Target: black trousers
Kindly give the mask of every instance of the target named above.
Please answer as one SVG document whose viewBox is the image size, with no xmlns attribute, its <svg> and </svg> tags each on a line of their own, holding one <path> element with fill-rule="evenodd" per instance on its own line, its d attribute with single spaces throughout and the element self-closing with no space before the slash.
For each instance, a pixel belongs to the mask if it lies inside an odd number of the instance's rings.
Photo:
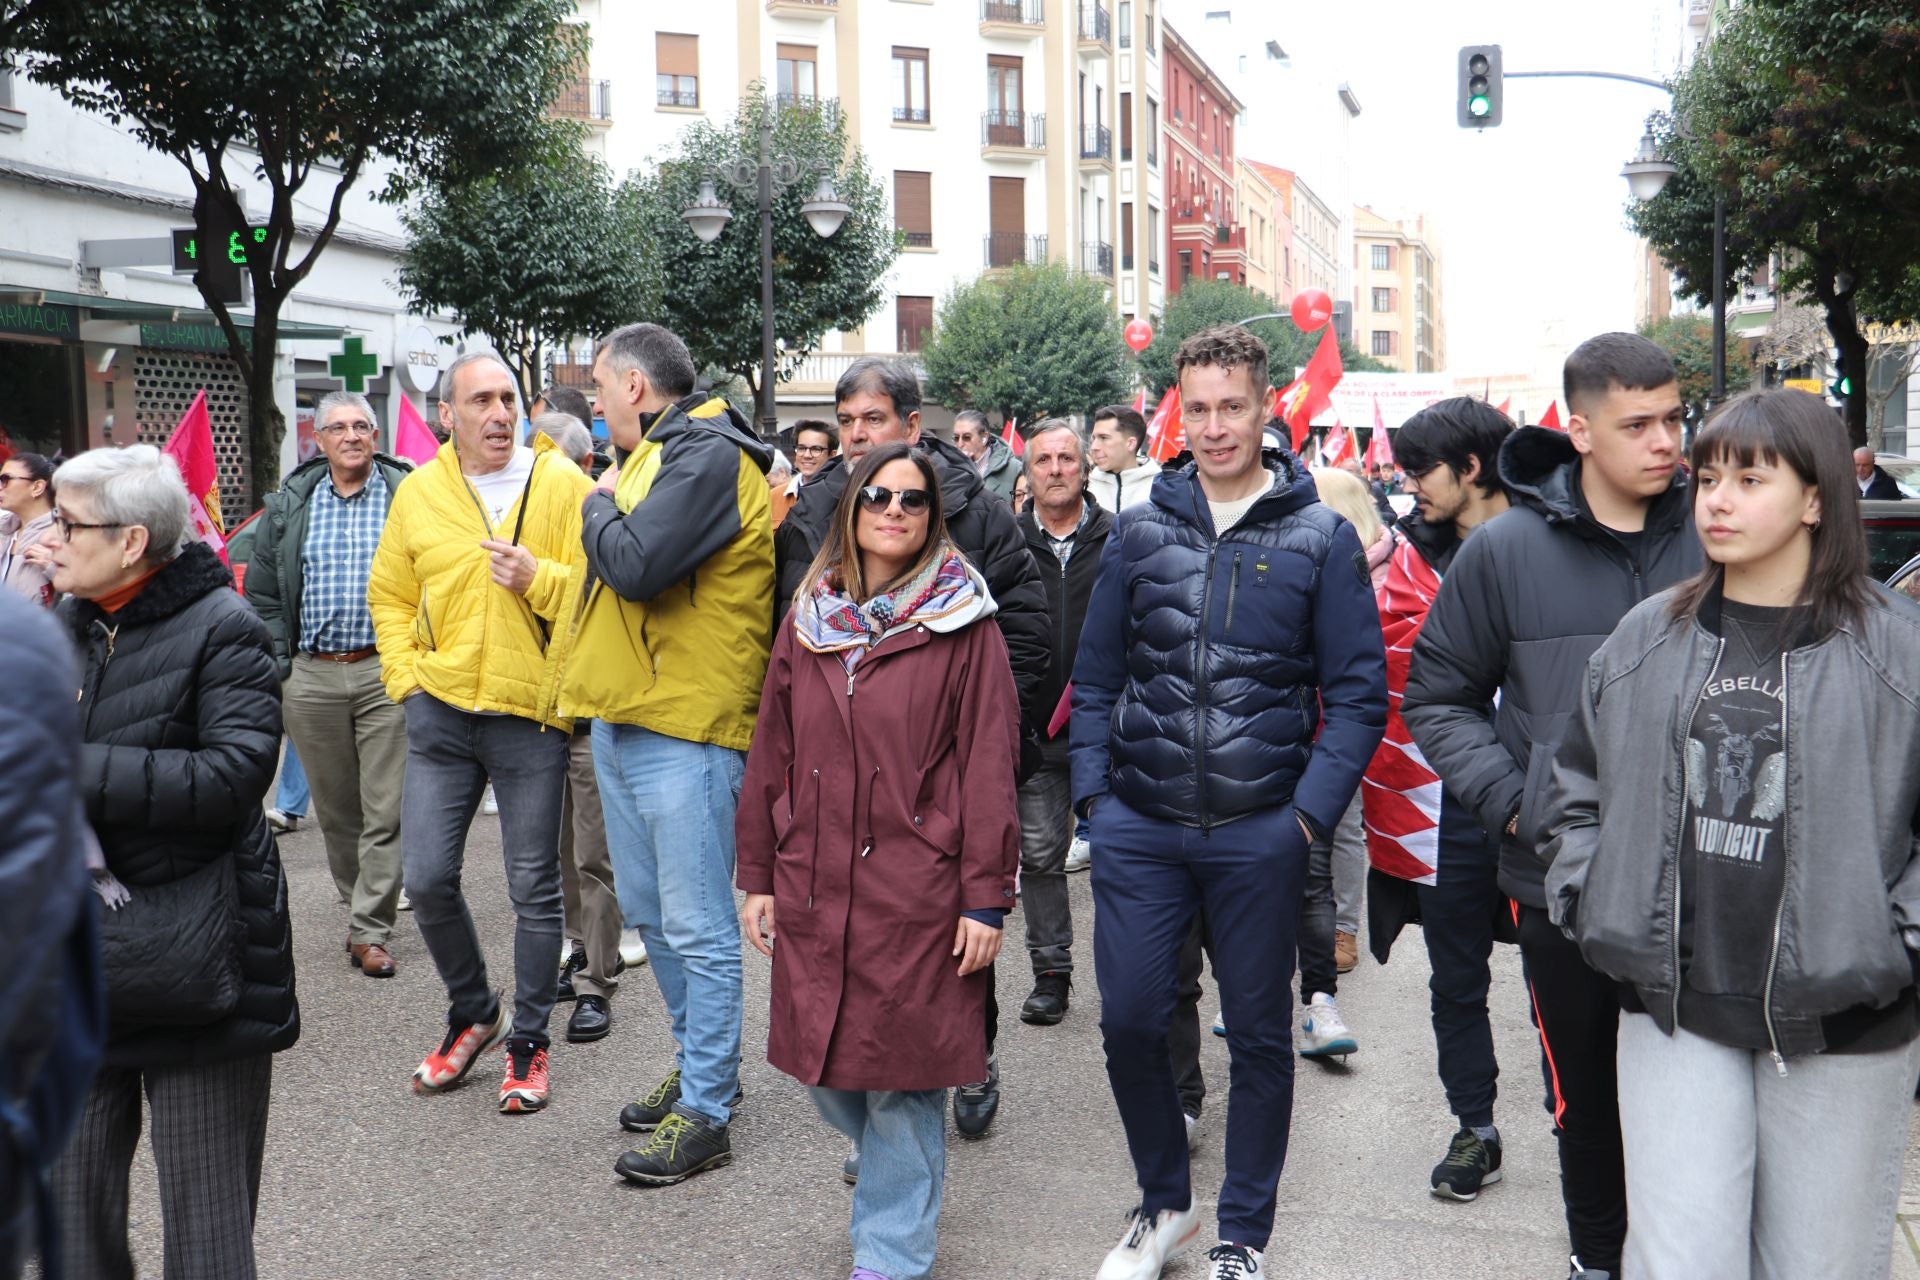
<svg viewBox="0 0 1920 1280">
<path fill-rule="evenodd" d="M 1490 959 L 1494 941 L 1494 912 L 1506 905 L 1496 885 L 1497 849 L 1475 826 L 1453 834 L 1442 828 L 1435 885 L 1415 885 L 1430 965 L 1430 1002 L 1439 1073 L 1451 1110 L 1465 1126 L 1493 1125 L 1498 1070 L 1488 1004 L 1491 981 Z"/>
</svg>

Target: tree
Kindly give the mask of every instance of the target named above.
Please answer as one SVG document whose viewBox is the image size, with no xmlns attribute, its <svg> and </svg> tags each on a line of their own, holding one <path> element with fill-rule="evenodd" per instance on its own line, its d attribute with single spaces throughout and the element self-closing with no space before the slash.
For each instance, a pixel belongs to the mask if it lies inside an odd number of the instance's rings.
<svg viewBox="0 0 1920 1280">
<path fill-rule="evenodd" d="M 774 111 L 774 154 L 799 161 L 804 177 L 775 195 L 773 215 L 777 380 L 787 379 L 830 331 L 858 329 L 885 301 L 885 279 L 900 246 L 881 186 L 873 177 L 864 153 L 850 145 L 845 123 L 831 101 L 797 108 L 773 106 L 758 83 L 750 86 L 733 119 L 718 125 L 698 120 L 681 136 L 678 152 L 632 182 L 631 199 L 652 254 L 659 310 L 654 318 L 684 338 L 696 360 L 744 378 L 758 393 L 762 352 L 760 225 L 754 193 L 715 183 L 735 214 L 714 242 L 701 243 L 681 216 L 716 167 L 736 157 L 756 158 L 760 123 Z M 852 209 L 833 237 L 819 237 L 800 212 L 820 175 L 832 175 L 839 198 Z"/>
<path fill-rule="evenodd" d="M 584 52 L 585 31 L 568 23 L 572 0 L 291 0 L 269 5 L 206 4 L 203 0 L 124 0 L 112 5 L 13 1 L 0 24 L 1 54 L 20 61 L 33 81 L 53 87 L 74 104 L 130 126 L 140 142 L 186 167 L 200 206 L 234 227 L 254 227 L 246 253 L 254 303 L 250 339 L 202 275 L 195 277 L 249 389 L 252 488 L 256 498 L 276 485 L 285 424 L 273 391 L 279 317 L 290 292 L 308 276 L 336 232 L 345 199 L 379 158 L 393 166 L 377 197 L 397 201 L 419 188 L 514 164 L 520 157 L 554 146 L 561 133 L 546 111 Z M 255 175 L 271 190 L 266 209 L 242 210 L 241 194 Z M 296 208 L 325 210 L 317 217 L 296 217 Z"/>
<path fill-rule="evenodd" d="M 577 152 L 549 158 L 522 171 L 486 175 L 458 186 L 436 189 L 404 216 L 409 238 L 397 279 L 408 305 L 418 312 L 449 311 L 461 319 L 464 333 L 483 333 L 508 361 L 526 405 L 541 387 L 547 357 L 555 343 L 582 336 L 595 337 L 658 312 L 651 290 L 658 276 L 646 267 L 647 247 L 632 198 L 618 191 L 605 164 Z"/>
<path fill-rule="evenodd" d="M 1640 333 L 1667 352 L 1673 360 L 1677 371 L 1682 401 L 1697 412 L 1710 401 L 1712 352 L 1712 323 L 1710 317 L 1696 313 L 1684 313 L 1642 327 Z M 1724 351 L 1727 390 L 1731 394 L 1745 389 L 1751 379 L 1751 366 L 1738 340 L 1728 335 Z"/>
<path fill-rule="evenodd" d="M 1253 289 L 1223 280 L 1188 280 L 1154 321 L 1155 336 L 1139 358 L 1139 374 L 1153 397 L 1161 396 L 1174 382 L 1174 358 L 1181 344 L 1195 333 L 1215 325 L 1237 323 L 1276 311 L 1273 299 Z M 1270 375 L 1277 386 L 1291 381 L 1294 369 L 1306 365 L 1320 339 L 1319 331 L 1309 334 L 1299 329 L 1289 317 L 1282 316 L 1249 326 L 1269 347 Z M 1350 341 L 1339 344 L 1345 372 L 1387 371 L 1387 366 L 1359 352 Z"/>
<path fill-rule="evenodd" d="M 963 283 L 942 301 L 935 326 L 921 352 L 929 398 L 954 408 L 969 407 L 985 411 L 992 423 L 1007 419 L 1030 425 L 1046 417 L 1079 414 L 1128 397 L 1129 373 L 1121 327 L 1106 286 L 1057 262 L 1040 265 L 1019 265 Z"/>
<path fill-rule="evenodd" d="M 1674 112 L 1655 128 L 1666 154 L 1681 167 L 1660 196 L 1632 211 L 1632 224 L 1682 275 L 1683 291 L 1702 299 L 1712 294 L 1712 211 L 1716 195 L 1725 202 L 1728 277 L 1752 270 L 1780 249 L 1776 288 L 1785 295 L 1820 305 L 1830 337 L 1850 369 L 1865 371 L 1869 359 L 1863 321 L 1910 321 L 1920 312 L 1913 267 L 1920 259 L 1920 63 L 1912 56 L 1917 34 L 1909 6 L 1893 0 L 1864 0 L 1838 7 L 1821 0 L 1751 0 L 1733 10 L 1718 35 L 1675 84 Z M 1858 377 L 1845 407 L 1849 432 L 1857 444 L 1867 437 L 1866 378 Z"/>
</svg>

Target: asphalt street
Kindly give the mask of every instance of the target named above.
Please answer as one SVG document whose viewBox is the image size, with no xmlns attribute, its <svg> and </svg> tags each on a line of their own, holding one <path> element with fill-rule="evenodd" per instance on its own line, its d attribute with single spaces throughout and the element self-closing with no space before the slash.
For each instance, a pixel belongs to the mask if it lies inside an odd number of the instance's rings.
<svg viewBox="0 0 1920 1280">
<path fill-rule="evenodd" d="M 291 889 L 303 1030 L 299 1044 L 276 1058 L 270 1134 L 255 1245 L 265 1280 L 444 1277 L 660 1280 L 842 1279 L 852 1266 L 846 1232 L 850 1192 L 837 1175 L 846 1148 L 815 1114 L 801 1086 L 765 1064 L 769 966 L 748 950 L 742 1108 L 734 1119 L 732 1165 L 665 1190 L 628 1186 L 612 1170 L 628 1138 L 615 1123 L 619 1108 L 670 1069 L 673 1044 L 650 970 L 629 971 L 613 1003 L 614 1033 L 591 1046 L 564 1043 L 565 1005 L 554 1015 L 553 1102 L 543 1114 L 503 1117 L 495 1108 L 503 1058 L 491 1054 L 459 1091 L 426 1099 L 411 1093 L 410 1072 L 443 1034 L 445 996 L 407 913 L 396 936 L 397 978 L 372 981 L 349 967 L 341 950 L 347 911 L 336 902 L 318 831 L 309 824 L 281 841 Z M 1434 1071 L 1422 944 L 1410 930 L 1384 968 L 1365 955 L 1338 997 L 1361 1048 L 1344 1067 L 1300 1062 L 1292 1140 L 1267 1267 L 1275 1279 L 1562 1278 L 1566 1261 L 1555 1155 L 1516 951 L 1497 949 L 1492 1006 L 1503 1084 L 1497 1117 L 1505 1144 L 1505 1179 L 1470 1205 L 1434 1200 L 1426 1182 L 1454 1127 Z M 1027 1027 L 1013 1016 L 1031 983 L 1017 911 L 998 968 L 1004 1103 L 988 1138 L 950 1143 L 937 1277 L 1088 1280 L 1115 1239 L 1134 1196 L 1119 1123 L 1104 1080 L 1091 957 L 1092 900 L 1086 875 L 1071 881 L 1082 970 L 1071 1012 L 1056 1028 Z M 510 980 L 512 921 L 501 870 L 497 819 L 479 817 L 473 829 L 465 884 L 496 981 Z M 1211 1093 L 1195 1159 L 1196 1193 L 1210 1205 L 1222 1175 L 1227 1045 L 1206 1035 L 1203 1058 Z M 143 1147 L 135 1172 L 133 1235 L 143 1274 L 159 1276 L 160 1227 L 152 1161 Z M 1920 1277 L 1904 1222 L 1897 1233 L 1894 1275 Z M 1191 1254 L 1166 1274 L 1199 1278 L 1205 1263 Z M 1920 1212 L 1920 1182 L 1909 1176 L 1907 1208 Z M 1202 1012 L 1218 1010 L 1210 983 Z"/>
</svg>

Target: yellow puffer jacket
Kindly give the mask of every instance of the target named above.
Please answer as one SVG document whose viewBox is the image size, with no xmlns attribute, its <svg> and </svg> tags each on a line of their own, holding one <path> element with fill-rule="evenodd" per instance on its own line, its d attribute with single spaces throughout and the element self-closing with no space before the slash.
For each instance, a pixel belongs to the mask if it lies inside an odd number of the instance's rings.
<svg viewBox="0 0 1920 1280">
<path fill-rule="evenodd" d="M 591 481 L 541 434 L 535 434 L 531 488 L 509 508 L 497 532 L 461 468 L 451 440 L 396 491 L 369 577 L 368 595 L 387 691 L 397 703 L 418 689 L 462 711 L 512 714 L 564 729 L 571 726 L 558 711 L 558 674 L 566 656 L 566 627 L 557 625 L 573 595 L 575 567 L 580 557 L 580 511 Z M 489 553 L 478 544 L 487 539 L 509 540 L 518 524 L 519 542 L 537 558 L 535 578 L 524 597 L 492 582 Z"/>
<path fill-rule="evenodd" d="M 767 470 L 772 454 L 727 402 L 698 393 L 660 412 L 641 445 L 624 463 L 613 496 L 596 492 L 585 505 L 582 532 L 587 569 L 573 623 L 576 634 L 560 688 L 564 713 L 642 727 L 663 735 L 745 751 L 751 743 L 771 643 L 774 576 Z"/>
</svg>

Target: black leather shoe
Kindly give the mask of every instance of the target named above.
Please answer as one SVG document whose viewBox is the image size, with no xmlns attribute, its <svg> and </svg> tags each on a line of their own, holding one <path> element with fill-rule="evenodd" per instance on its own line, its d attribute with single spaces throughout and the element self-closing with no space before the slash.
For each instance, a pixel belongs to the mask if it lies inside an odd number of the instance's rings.
<svg viewBox="0 0 1920 1280">
<path fill-rule="evenodd" d="M 556 995 L 556 1002 L 567 1002 L 576 999 L 576 993 L 573 983 L 574 974 L 584 970 L 588 964 L 585 949 L 579 948 L 572 952 L 560 970 Z"/>
<path fill-rule="evenodd" d="M 598 1040 L 610 1033 L 611 1020 L 608 1002 L 603 996 L 581 995 L 577 998 L 575 1009 L 568 1021 L 566 1036 L 570 1043 L 584 1043 Z"/>
<path fill-rule="evenodd" d="M 961 1136 L 967 1138 L 978 1138 L 984 1136 L 996 1113 L 1000 1102 L 999 1074 L 996 1055 L 988 1055 L 988 1079 L 977 1083 L 962 1086 L 954 1090 L 953 1107 L 955 1126 Z"/>
<path fill-rule="evenodd" d="M 1047 970 L 1038 976 L 1033 990 L 1022 1006 L 1020 1016 L 1023 1022 L 1038 1025 L 1054 1025 L 1061 1021 L 1069 1007 L 1071 983 L 1069 975 Z"/>
</svg>

